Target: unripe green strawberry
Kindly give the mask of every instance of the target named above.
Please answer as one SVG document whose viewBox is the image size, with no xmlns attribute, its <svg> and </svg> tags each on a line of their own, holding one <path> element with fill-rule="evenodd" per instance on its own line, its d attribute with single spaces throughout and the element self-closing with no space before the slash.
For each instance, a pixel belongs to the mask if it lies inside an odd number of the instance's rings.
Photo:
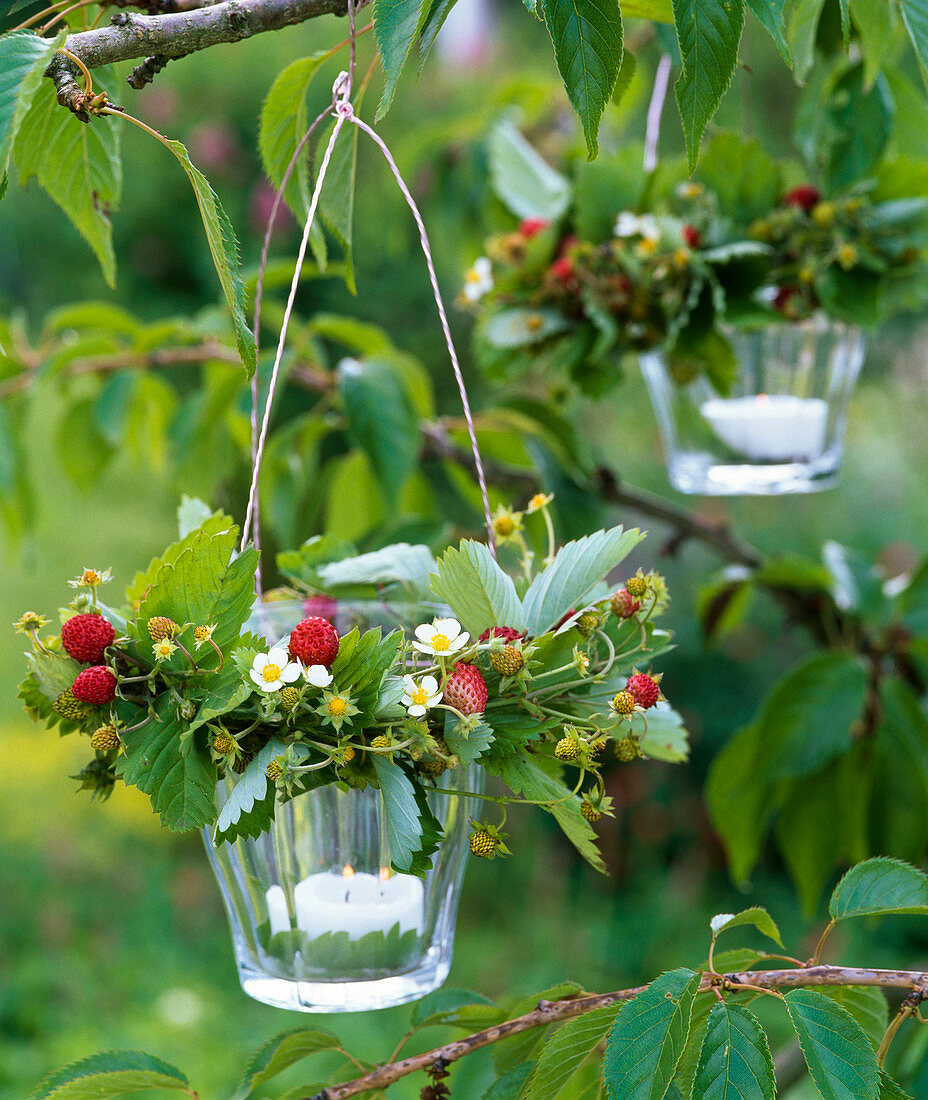
<svg viewBox="0 0 928 1100">
<path fill-rule="evenodd" d="M 271 760 L 266 767 L 265 772 L 268 779 L 275 783 L 279 780 L 282 775 L 284 770 L 281 758 L 278 757 Z"/>
<path fill-rule="evenodd" d="M 576 626 L 578 630 L 583 637 L 590 637 L 593 633 L 601 624 L 601 616 L 598 611 L 591 609 L 582 613 L 578 618 L 576 622 Z"/>
<path fill-rule="evenodd" d="M 635 575 L 626 581 L 624 587 L 628 594 L 637 599 L 645 595 L 648 587 L 646 578 L 641 575 Z"/>
<path fill-rule="evenodd" d="M 52 705 L 52 709 L 62 717 L 77 721 L 84 719 L 88 713 L 88 708 L 74 696 L 71 688 L 67 688 L 57 696 Z"/>
<path fill-rule="evenodd" d="M 624 763 L 628 763 L 640 758 L 642 755 L 637 738 L 630 735 L 616 742 L 616 753 L 619 760 Z"/>
<path fill-rule="evenodd" d="M 557 742 L 555 749 L 555 756 L 560 760 L 566 762 L 570 762 L 575 760 L 579 757 L 581 750 L 579 739 L 575 737 L 566 736 Z"/>
<path fill-rule="evenodd" d="M 110 722 L 99 727 L 92 735 L 90 741 L 91 747 L 98 751 L 109 751 L 119 748 L 121 743 L 116 727 Z"/>
<path fill-rule="evenodd" d="M 388 749 L 391 745 L 391 740 L 385 736 L 381 735 L 374 738 L 371 742 L 371 748 L 378 749 Z"/>
<path fill-rule="evenodd" d="M 622 690 L 615 695 L 611 704 L 612 709 L 617 715 L 626 716 L 630 715 L 634 710 L 636 706 L 636 700 L 634 696 L 630 691 Z"/>
<path fill-rule="evenodd" d="M 212 748 L 218 753 L 222 755 L 228 755 L 234 753 L 238 747 L 237 741 L 227 732 L 216 732 L 212 739 Z"/>
<path fill-rule="evenodd" d="M 356 750 L 350 745 L 344 748 L 342 752 L 342 763 L 347 764 L 351 762 L 356 757 Z"/>
<path fill-rule="evenodd" d="M 515 646 L 507 645 L 501 650 L 490 654 L 490 662 L 495 671 L 502 676 L 514 676 L 523 668 L 524 660 L 522 653 Z"/>
<path fill-rule="evenodd" d="M 492 857 L 495 853 L 497 846 L 497 840 L 491 833 L 484 829 L 476 829 L 470 834 L 469 841 L 470 850 L 473 855 L 483 858 Z"/>
<path fill-rule="evenodd" d="M 289 713 L 293 711 L 299 703 L 301 698 L 301 693 L 299 689 L 291 685 L 287 685 L 281 689 L 279 694 L 283 710 Z"/>
<path fill-rule="evenodd" d="M 581 814 L 589 823 L 595 823 L 601 819 L 602 813 L 592 805 L 589 801 L 584 799 L 581 804 Z"/>
<path fill-rule="evenodd" d="M 150 619 L 148 623 L 148 631 L 153 642 L 174 638 L 178 632 L 178 624 L 168 617 L 161 616 L 157 616 Z"/>
</svg>

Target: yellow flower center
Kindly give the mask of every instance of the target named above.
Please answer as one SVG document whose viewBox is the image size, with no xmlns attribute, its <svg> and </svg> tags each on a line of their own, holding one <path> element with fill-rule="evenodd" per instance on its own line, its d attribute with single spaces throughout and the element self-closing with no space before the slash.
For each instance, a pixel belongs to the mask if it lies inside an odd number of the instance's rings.
<svg viewBox="0 0 928 1100">
<path fill-rule="evenodd" d="M 512 534 L 515 530 L 515 523 L 511 516 L 500 516 L 493 520 L 494 530 L 496 534 L 504 537 Z"/>
<path fill-rule="evenodd" d="M 276 680 L 280 677 L 281 670 L 280 666 L 272 663 L 269 663 L 264 666 L 261 673 L 262 677 L 267 684 Z"/>
<path fill-rule="evenodd" d="M 420 686 L 415 691 L 411 693 L 411 698 L 414 705 L 423 706 L 428 704 L 429 694 L 425 688 Z"/>
<path fill-rule="evenodd" d="M 528 507 L 531 509 L 539 509 L 545 506 L 548 502 L 547 496 L 543 493 L 538 493 L 531 498 Z"/>
<path fill-rule="evenodd" d="M 481 274 L 476 269 L 472 268 L 467 271 L 465 278 L 466 282 L 473 284 L 481 283 L 482 279 Z"/>
<path fill-rule="evenodd" d="M 435 633 L 431 639 L 431 643 L 432 649 L 436 652 L 446 652 L 450 648 L 451 642 L 447 635 L 440 633 Z"/>
<path fill-rule="evenodd" d="M 81 580 L 84 585 L 95 586 L 99 584 L 101 580 L 100 576 L 94 569 L 89 569 L 82 572 Z"/>
<path fill-rule="evenodd" d="M 344 698 L 340 696 L 335 696 L 327 703 L 327 709 L 330 715 L 334 717 L 342 717 L 346 712 L 347 708 L 347 704 Z"/>
</svg>

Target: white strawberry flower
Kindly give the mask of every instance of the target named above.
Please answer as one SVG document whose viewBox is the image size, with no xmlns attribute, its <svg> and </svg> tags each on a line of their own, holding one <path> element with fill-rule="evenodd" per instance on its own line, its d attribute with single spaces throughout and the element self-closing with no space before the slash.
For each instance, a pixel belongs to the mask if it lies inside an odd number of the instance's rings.
<svg viewBox="0 0 928 1100">
<path fill-rule="evenodd" d="M 407 707 L 409 715 L 416 717 L 423 717 L 431 707 L 435 706 L 441 699 L 442 694 L 435 676 L 425 675 L 418 684 L 413 676 L 408 674 L 403 677 L 407 692 L 402 696 L 401 702 Z"/>
<path fill-rule="evenodd" d="M 437 619 L 430 625 L 424 624 L 415 628 L 415 635 L 418 640 L 411 643 L 420 653 L 433 656 L 449 656 L 459 652 L 468 644 L 469 632 L 463 632 L 460 623 L 453 618 Z"/>
<path fill-rule="evenodd" d="M 619 213 L 613 231 L 615 236 L 622 238 L 636 236 L 641 236 L 648 239 L 657 240 L 660 234 L 659 226 L 652 215 L 638 215 L 628 210 Z"/>
<path fill-rule="evenodd" d="M 260 690 L 266 693 L 277 691 L 286 684 L 294 682 L 301 674 L 300 662 L 290 662 L 288 652 L 281 648 L 272 648 L 269 652 L 256 655 L 250 673 L 250 677 Z"/>
<path fill-rule="evenodd" d="M 319 688 L 324 688 L 329 686 L 332 682 L 333 676 L 325 666 L 320 664 L 315 664 L 304 668 L 303 675 L 309 685 Z"/>
<path fill-rule="evenodd" d="M 465 275 L 465 280 L 462 293 L 467 302 L 475 303 L 492 290 L 494 285 L 492 274 L 492 263 L 488 257 L 479 257 Z"/>
</svg>

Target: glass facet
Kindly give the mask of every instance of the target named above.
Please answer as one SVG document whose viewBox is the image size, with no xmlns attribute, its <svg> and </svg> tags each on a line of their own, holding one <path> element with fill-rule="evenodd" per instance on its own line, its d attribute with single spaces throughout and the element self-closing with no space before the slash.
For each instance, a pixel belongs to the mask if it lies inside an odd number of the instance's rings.
<svg viewBox="0 0 928 1100">
<path fill-rule="evenodd" d="M 675 488 L 685 493 L 712 495 L 768 495 L 812 492 L 835 485 L 842 457 L 848 403 L 863 360 L 864 340 L 858 329 L 816 318 L 804 323 L 773 325 L 757 332 L 729 333 L 740 367 L 732 392 L 722 397 L 703 376 L 686 385 L 673 379 L 662 352 L 641 355 L 641 364 L 661 433 L 670 481 Z"/>
</svg>

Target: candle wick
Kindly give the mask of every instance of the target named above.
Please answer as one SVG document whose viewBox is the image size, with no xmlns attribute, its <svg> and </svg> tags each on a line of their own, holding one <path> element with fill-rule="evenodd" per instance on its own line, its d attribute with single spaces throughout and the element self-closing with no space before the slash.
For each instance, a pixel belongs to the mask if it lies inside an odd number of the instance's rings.
<svg viewBox="0 0 928 1100">
<path fill-rule="evenodd" d="M 350 900 L 350 890 L 346 890 L 345 899 L 345 903 L 348 904 Z"/>
</svg>

